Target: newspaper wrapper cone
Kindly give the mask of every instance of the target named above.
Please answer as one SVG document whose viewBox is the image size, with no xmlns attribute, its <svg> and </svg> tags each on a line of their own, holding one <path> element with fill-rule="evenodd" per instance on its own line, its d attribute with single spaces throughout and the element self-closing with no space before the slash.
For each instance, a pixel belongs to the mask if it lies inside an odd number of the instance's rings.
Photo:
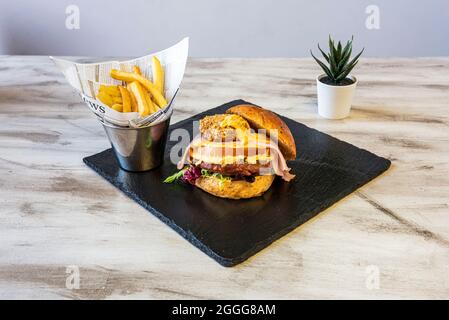
<svg viewBox="0 0 449 320">
<path fill-rule="evenodd" d="M 133 59 L 124 61 L 111 61 L 96 63 L 78 63 L 60 58 L 50 57 L 61 71 L 71 86 L 80 94 L 81 98 L 95 115 L 97 115 L 101 120 L 118 126 L 131 127 L 138 127 L 152 125 L 162 122 L 171 116 L 174 101 L 184 75 L 188 54 L 189 42 L 189 38 L 185 38 L 173 46 L 162 51 L 156 53 Z M 148 116 L 143 118 L 136 112 L 121 113 L 114 110 L 95 98 L 99 92 L 100 85 L 122 85 L 122 82 L 111 78 L 110 73 L 111 69 L 117 69 L 123 71 L 131 72 L 134 65 L 139 66 L 143 75 L 148 79 L 153 80 L 153 76 L 151 64 L 151 58 L 156 55 L 165 71 L 165 97 L 168 102 L 167 106 Z"/>
</svg>

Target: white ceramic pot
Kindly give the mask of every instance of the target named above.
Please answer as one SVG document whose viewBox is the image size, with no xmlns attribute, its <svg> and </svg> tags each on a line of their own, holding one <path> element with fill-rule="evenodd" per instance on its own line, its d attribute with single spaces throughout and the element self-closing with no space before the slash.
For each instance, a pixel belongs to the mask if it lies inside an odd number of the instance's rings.
<svg viewBox="0 0 449 320">
<path fill-rule="evenodd" d="M 345 118 L 349 115 L 354 94 L 357 83 L 357 79 L 352 76 L 348 77 L 354 81 L 352 84 L 343 86 L 335 86 L 326 84 L 321 82 L 320 80 L 327 75 L 323 74 L 318 76 L 316 80 L 317 84 L 318 106 L 318 111 L 319 115 L 325 118 L 332 119 L 341 119 Z"/>
</svg>

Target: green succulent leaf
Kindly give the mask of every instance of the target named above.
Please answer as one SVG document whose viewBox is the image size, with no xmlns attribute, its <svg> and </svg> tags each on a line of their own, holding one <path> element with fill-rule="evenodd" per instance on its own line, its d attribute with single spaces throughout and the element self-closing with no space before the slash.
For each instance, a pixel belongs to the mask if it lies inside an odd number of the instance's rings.
<svg viewBox="0 0 449 320">
<path fill-rule="evenodd" d="M 342 41 L 335 42 L 329 34 L 328 42 L 329 48 L 329 53 L 325 53 L 318 43 L 318 48 L 328 64 L 328 66 L 320 60 L 315 57 L 311 50 L 311 55 L 323 70 L 329 78 L 332 81 L 336 84 L 338 84 L 346 78 L 352 70 L 358 63 L 358 59 L 365 49 L 362 49 L 351 61 L 352 47 L 354 37 L 352 36 L 350 40 L 349 39 L 343 47 Z"/>
<path fill-rule="evenodd" d="M 334 56 L 335 57 L 337 53 L 336 50 L 334 43 L 334 42 L 330 36 L 329 34 L 329 49 L 330 53 L 329 54 L 330 56 Z"/>
<path fill-rule="evenodd" d="M 347 66 L 343 72 L 336 78 L 337 84 L 340 80 L 341 81 L 346 78 L 355 66 L 357 65 L 358 61 L 356 61 L 356 62 L 352 64 Z"/>
<path fill-rule="evenodd" d="M 319 65 L 321 67 L 328 77 L 332 78 L 333 77 L 331 72 L 327 66 L 313 55 L 312 51 L 310 51 L 312 56 Z"/>
<path fill-rule="evenodd" d="M 322 54 L 324 58 L 325 58 L 328 63 L 329 63 L 329 57 L 321 48 L 319 44 L 318 43 L 318 48 Z"/>
<path fill-rule="evenodd" d="M 349 65 L 351 65 L 356 62 L 363 52 L 364 51 L 364 47 L 348 64 Z"/>
<path fill-rule="evenodd" d="M 336 59 L 333 55 L 329 57 L 330 61 L 329 62 L 330 70 L 332 74 L 332 76 L 331 78 L 335 80 L 335 75 L 338 74 L 338 65 L 336 61 Z"/>
<path fill-rule="evenodd" d="M 338 68 L 340 72 L 342 69 L 346 64 L 348 62 L 352 52 L 352 41 L 348 41 L 343 50 L 341 58 L 341 60 L 339 61 Z"/>
<path fill-rule="evenodd" d="M 340 60 L 342 52 L 342 46 L 340 41 L 339 40 L 336 51 L 337 52 L 336 59 L 337 61 Z"/>
</svg>

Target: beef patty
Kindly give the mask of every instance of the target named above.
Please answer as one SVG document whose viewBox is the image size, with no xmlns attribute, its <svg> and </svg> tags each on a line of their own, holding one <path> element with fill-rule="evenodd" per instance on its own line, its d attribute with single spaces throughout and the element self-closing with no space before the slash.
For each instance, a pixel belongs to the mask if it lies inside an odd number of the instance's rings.
<svg viewBox="0 0 449 320">
<path fill-rule="evenodd" d="M 258 175 L 261 168 L 266 168 L 270 167 L 270 163 L 258 164 L 228 164 L 223 166 L 216 164 L 211 164 L 202 162 L 196 166 L 198 167 L 227 176 L 245 176 Z"/>
</svg>

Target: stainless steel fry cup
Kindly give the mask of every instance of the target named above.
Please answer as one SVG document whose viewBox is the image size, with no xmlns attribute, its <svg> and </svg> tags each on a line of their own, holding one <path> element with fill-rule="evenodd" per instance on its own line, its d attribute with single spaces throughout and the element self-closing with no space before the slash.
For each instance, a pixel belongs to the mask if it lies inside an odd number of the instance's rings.
<svg viewBox="0 0 449 320">
<path fill-rule="evenodd" d="M 171 115 L 167 119 L 157 124 L 139 128 L 131 128 L 118 126 L 102 121 L 102 124 L 108 137 L 117 160 L 122 169 L 135 172 L 151 170 L 157 167 L 162 163 Z"/>
</svg>

